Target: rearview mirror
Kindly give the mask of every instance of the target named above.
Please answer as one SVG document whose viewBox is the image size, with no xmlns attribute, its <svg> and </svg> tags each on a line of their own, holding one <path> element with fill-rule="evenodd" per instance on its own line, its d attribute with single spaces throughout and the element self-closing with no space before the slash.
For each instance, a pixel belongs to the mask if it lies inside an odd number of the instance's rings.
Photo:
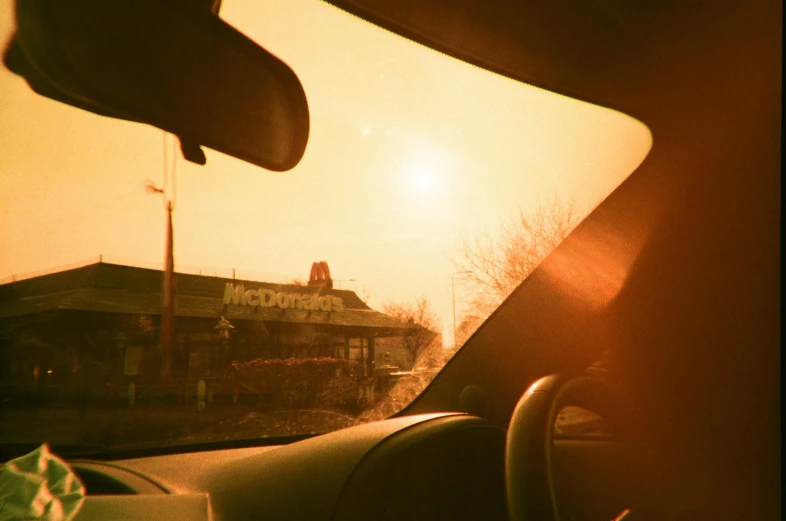
<svg viewBox="0 0 786 521">
<path fill-rule="evenodd" d="M 5 51 L 4 62 L 8 69 L 25 78 L 33 90 L 45 96 L 105 116 L 150 124 L 180 137 L 184 157 L 203 165 L 205 158 L 200 146 L 207 147 L 274 171 L 285 171 L 295 166 L 303 156 L 309 132 L 309 118 L 307 102 L 302 86 L 294 72 L 283 62 L 220 19 L 215 12 L 220 2 L 141 0 L 25 0 L 16 2 L 16 33 Z"/>
</svg>

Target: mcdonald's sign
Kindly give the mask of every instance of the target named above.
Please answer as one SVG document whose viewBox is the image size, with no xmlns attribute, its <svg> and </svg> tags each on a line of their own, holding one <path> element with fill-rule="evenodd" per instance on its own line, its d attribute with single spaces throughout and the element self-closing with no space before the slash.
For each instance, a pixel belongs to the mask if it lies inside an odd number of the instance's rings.
<svg viewBox="0 0 786 521">
<path fill-rule="evenodd" d="M 308 286 L 323 286 L 329 289 L 333 289 L 333 282 L 330 276 L 330 271 L 327 262 L 322 261 L 312 263 Z"/>
<path fill-rule="evenodd" d="M 269 289 L 247 289 L 241 284 L 226 283 L 223 298 L 223 304 L 241 305 L 255 307 L 277 307 L 281 309 L 298 309 L 342 312 L 344 310 L 343 299 L 329 295 L 276 292 Z"/>
</svg>

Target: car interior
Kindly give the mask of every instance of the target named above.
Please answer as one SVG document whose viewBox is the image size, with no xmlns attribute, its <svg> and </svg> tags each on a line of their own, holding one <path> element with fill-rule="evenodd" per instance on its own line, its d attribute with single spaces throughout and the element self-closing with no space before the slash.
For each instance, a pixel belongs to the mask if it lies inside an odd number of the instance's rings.
<svg viewBox="0 0 786 521">
<path fill-rule="evenodd" d="M 332 5 L 373 25 L 493 74 L 623 113 L 647 125 L 653 143 L 643 162 L 561 242 L 472 335 L 414 401 L 388 419 L 312 436 L 217 442 L 64 458 L 84 483 L 88 495 L 75 519 L 354 520 L 468 519 L 493 520 L 781 519 L 780 270 L 782 3 L 774 0 L 743 2 L 688 2 L 440 0 L 327 0 Z M 302 158 L 309 136 L 309 109 L 297 72 L 220 19 L 219 2 L 137 2 L 19 2 L 15 3 L 16 36 L 5 52 L 4 64 L 38 93 L 105 116 L 150 124 L 178 136 L 184 157 L 199 164 L 204 146 L 271 170 L 288 170 Z M 574 434 L 558 425 L 570 406 L 598 415 L 598 430 Z M 188 60 L 163 62 L 166 52 L 173 56 L 206 55 L 199 69 Z M 128 40 L 128 47 L 98 45 L 109 33 Z M 145 70 L 132 84 L 123 71 L 129 67 Z M 240 100 L 249 100 L 260 112 L 249 115 Z M 176 28 L 157 41 L 159 24 Z M 104 23 L 113 8 L 124 14 Z"/>
</svg>

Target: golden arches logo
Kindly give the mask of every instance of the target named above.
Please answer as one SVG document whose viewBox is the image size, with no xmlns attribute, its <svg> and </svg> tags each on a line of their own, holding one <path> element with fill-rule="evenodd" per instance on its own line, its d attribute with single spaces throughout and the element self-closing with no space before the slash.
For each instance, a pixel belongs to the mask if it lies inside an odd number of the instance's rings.
<svg viewBox="0 0 786 521">
<path fill-rule="evenodd" d="M 332 288 L 332 280 L 327 262 L 322 261 L 312 263 L 309 281 L 309 285 L 324 285 L 328 288 Z"/>
</svg>

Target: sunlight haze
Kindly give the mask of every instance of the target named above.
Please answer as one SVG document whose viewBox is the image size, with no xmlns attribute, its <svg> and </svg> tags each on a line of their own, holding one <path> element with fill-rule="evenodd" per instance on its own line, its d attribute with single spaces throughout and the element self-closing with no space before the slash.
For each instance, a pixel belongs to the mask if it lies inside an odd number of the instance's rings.
<svg viewBox="0 0 786 521">
<path fill-rule="evenodd" d="M 299 75 L 309 102 L 311 129 L 306 153 L 299 165 L 285 173 L 270 172 L 208 149 L 205 168 L 178 158 L 175 226 L 175 267 L 179 270 L 231 276 L 232 267 L 274 282 L 308 278 L 311 262 L 325 260 L 343 288 L 370 295 L 369 304 L 377 310 L 388 301 L 410 301 L 426 295 L 442 321 L 446 344 L 452 341 L 451 253 L 460 239 L 488 229 L 493 233 L 510 214 L 552 197 L 572 201 L 583 214 L 595 207 L 640 164 L 652 143 L 646 126 L 623 114 L 553 94 L 477 69 L 369 25 L 324 3 L 299 0 L 260 2 L 225 0 L 220 16 L 284 61 Z M 21 78 L 0 69 L 0 278 L 6 283 L 11 276 L 91 260 L 103 253 L 107 260 L 161 268 L 163 264 L 165 215 L 161 198 L 144 192 L 145 181 L 163 182 L 163 132 L 153 127 L 101 117 L 36 95 Z M 0 6 L 0 41 L 5 45 L 13 29 L 10 1 Z M 456 301 L 460 309 L 461 297 L 457 284 Z"/>
</svg>

